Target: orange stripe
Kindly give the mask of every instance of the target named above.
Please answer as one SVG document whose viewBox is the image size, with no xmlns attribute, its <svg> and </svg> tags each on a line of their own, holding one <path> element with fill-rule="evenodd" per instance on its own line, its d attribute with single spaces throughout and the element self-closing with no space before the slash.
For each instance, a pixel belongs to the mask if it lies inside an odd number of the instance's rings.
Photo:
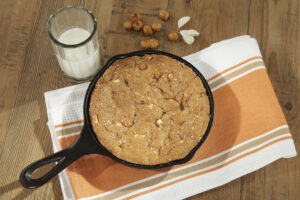
<svg viewBox="0 0 300 200">
<path fill-rule="evenodd" d="M 228 68 L 220 73 L 219 73 L 216 75 L 207 80 L 208 81 L 210 81 L 216 78 L 229 71 L 242 65 L 253 60 L 258 59 L 262 59 L 262 57 L 260 56 L 256 56 L 251 58 L 250 58 L 240 63 L 229 68 Z"/>
<path fill-rule="evenodd" d="M 79 124 L 85 121 L 83 120 L 78 120 L 80 121 L 76 121 L 68 123 L 56 125 L 53 127 L 56 128 L 63 127 L 76 124 Z"/>
<path fill-rule="evenodd" d="M 234 159 L 229 161 L 228 162 L 214 168 L 201 172 L 185 177 L 174 181 L 157 187 L 131 196 L 124 199 L 127 200 L 143 195 L 157 190 L 182 181 L 193 178 L 194 177 L 199 176 L 206 173 L 214 171 L 232 163 L 244 157 L 255 153 L 273 144 L 283 140 L 292 139 L 292 137 L 290 136 L 285 136 L 287 137 L 280 138 L 269 143 L 259 148 L 241 155 Z"/>
</svg>

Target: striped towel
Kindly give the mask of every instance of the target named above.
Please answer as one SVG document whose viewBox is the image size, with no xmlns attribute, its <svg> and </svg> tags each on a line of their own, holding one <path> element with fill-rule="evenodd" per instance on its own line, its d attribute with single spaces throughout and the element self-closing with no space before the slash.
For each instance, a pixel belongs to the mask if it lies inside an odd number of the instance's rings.
<svg viewBox="0 0 300 200">
<path fill-rule="evenodd" d="M 181 199 L 217 187 L 260 168 L 278 159 L 296 156 L 295 146 L 286 121 L 271 84 L 256 40 L 247 36 L 241 36 L 214 44 L 207 48 L 184 58 L 198 68 L 209 82 L 212 90 L 215 102 L 215 118 L 211 132 L 203 145 L 197 152 L 191 161 L 185 164 L 165 169 L 155 170 L 144 170 L 131 168 L 118 163 L 103 155 L 92 155 L 86 156 L 76 161 L 65 170 L 59 174 L 64 199 Z M 49 121 L 48 124 L 53 142 L 54 152 L 65 148 L 75 141 L 83 125 L 83 102 L 85 93 L 89 83 L 85 83 L 45 93 L 45 97 Z"/>
</svg>

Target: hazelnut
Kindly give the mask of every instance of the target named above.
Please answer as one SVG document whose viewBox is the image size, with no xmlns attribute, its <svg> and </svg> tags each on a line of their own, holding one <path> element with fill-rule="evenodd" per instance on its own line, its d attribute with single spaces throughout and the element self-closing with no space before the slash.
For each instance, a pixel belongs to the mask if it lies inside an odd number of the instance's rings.
<svg viewBox="0 0 300 200">
<path fill-rule="evenodd" d="M 159 13 L 160 18 L 165 21 L 168 20 L 169 16 L 169 12 L 164 10 L 161 10 Z"/>
<path fill-rule="evenodd" d="M 149 25 L 145 25 L 143 28 L 143 33 L 146 35 L 152 35 L 153 33 L 152 29 Z"/>
<path fill-rule="evenodd" d="M 135 22 L 134 22 L 132 26 L 133 28 L 133 30 L 138 31 L 143 27 L 143 23 L 139 20 Z"/>
<path fill-rule="evenodd" d="M 146 39 L 141 41 L 141 47 L 144 49 L 153 49 L 158 48 L 159 44 L 158 40 L 157 40 L 153 38 L 149 39 Z"/>
<path fill-rule="evenodd" d="M 160 31 L 162 27 L 161 23 L 153 23 L 151 26 L 153 31 L 158 32 L 156 31 Z"/>
<path fill-rule="evenodd" d="M 123 25 L 123 28 L 128 31 L 130 31 L 132 27 L 132 23 L 129 21 L 125 21 Z"/>
<path fill-rule="evenodd" d="M 139 65 L 139 69 L 142 70 L 143 70 L 147 69 L 147 65 L 143 63 Z"/>
<path fill-rule="evenodd" d="M 178 39 L 178 34 L 174 32 L 172 32 L 168 34 L 168 39 L 171 41 L 177 41 Z"/>
<path fill-rule="evenodd" d="M 130 15 L 130 18 L 132 22 L 136 22 L 141 19 L 141 17 L 140 13 L 134 13 Z"/>
<path fill-rule="evenodd" d="M 151 40 L 150 38 L 150 43 L 151 47 L 149 48 L 153 49 L 158 48 L 159 44 L 158 40 L 153 38 Z"/>
<path fill-rule="evenodd" d="M 145 49 L 149 49 L 151 47 L 150 40 L 146 39 L 144 40 L 142 40 L 141 43 L 141 48 Z"/>
</svg>

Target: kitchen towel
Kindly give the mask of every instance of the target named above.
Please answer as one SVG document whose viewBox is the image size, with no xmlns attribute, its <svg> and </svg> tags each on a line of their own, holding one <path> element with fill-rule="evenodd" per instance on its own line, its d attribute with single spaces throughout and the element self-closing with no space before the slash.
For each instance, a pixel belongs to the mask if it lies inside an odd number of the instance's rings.
<svg viewBox="0 0 300 200">
<path fill-rule="evenodd" d="M 205 49 L 185 57 L 184 58 L 195 66 L 204 76 L 208 81 L 213 93 L 215 104 L 215 116 L 211 132 L 205 142 L 196 153 L 192 160 L 185 164 L 165 169 L 153 170 L 144 170 L 127 167 L 101 155 L 88 155 L 76 161 L 65 170 L 59 174 L 63 194 L 65 199 L 98 199 L 182 199 L 222 185 L 265 166 L 281 158 L 287 158 L 296 156 L 295 146 L 288 126 L 270 81 L 256 40 L 246 35 L 216 43 Z M 78 136 L 83 125 L 83 104 L 85 93 L 89 83 L 85 83 L 47 92 L 45 96 L 48 118 L 48 124 L 55 152 L 65 148 L 72 144 Z"/>
</svg>

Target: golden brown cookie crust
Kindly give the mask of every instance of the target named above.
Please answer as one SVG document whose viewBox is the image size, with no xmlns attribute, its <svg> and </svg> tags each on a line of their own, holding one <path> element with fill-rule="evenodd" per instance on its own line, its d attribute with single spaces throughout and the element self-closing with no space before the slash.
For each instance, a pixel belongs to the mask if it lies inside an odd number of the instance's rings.
<svg viewBox="0 0 300 200">
<path fill-rule="evenodd" d="M 167 56 L 159 55 L 146 55 L 141 57 L 136 56 L 115 61 L 105 72 L 102 77 L 98 80 L 91 97 L 89 112 L 93 129 L 99 140 L 106 149 L 119 158 L 134 163 L 148 165 L 160 164 L 183 158 L 196 146 L 206 131 L 210 117 L 209 113 L 210 109 L 208 96 L 201 80 L 191 69 L 180 62 Z"/>
</svg>

